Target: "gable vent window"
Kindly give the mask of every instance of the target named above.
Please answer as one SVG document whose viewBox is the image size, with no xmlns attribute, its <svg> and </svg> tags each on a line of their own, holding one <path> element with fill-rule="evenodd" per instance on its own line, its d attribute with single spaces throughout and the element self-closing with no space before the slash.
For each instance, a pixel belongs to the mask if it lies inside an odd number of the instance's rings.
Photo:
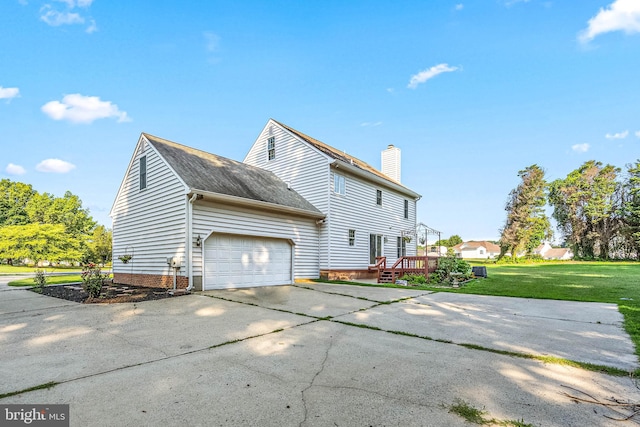
<svg viewBox="0 0 640 427">
<path fill-rule="evenodd" d="M 409 204 L 408 200 L 404 200 L 404 218 L 407 219 L 409 218 Z"/>
<path fill-rule="evenodd" d="M 140 190 L 144 190 L 147 186 L 147 169 L 146 156 L 144 156 L 139 159 L 139 176 Z"/>
<path fill-rule="evenodd" d="M 346 181 L 344 176 L 338 174 L 334 174 L 334 192 L 341 195 L 345 195 L 346 193 Z"/>
<path fill-rule="evenodd" d="M 382 206 L 382 191 L 380 190 L 376 190 L 376 204 L 380 206 Z"/>
<path fill-rule="evenodd" d="M 275 159 L 275 137 L 269 137 L 267 141 L 268 160 L 272 160 Z"/>
</svg>

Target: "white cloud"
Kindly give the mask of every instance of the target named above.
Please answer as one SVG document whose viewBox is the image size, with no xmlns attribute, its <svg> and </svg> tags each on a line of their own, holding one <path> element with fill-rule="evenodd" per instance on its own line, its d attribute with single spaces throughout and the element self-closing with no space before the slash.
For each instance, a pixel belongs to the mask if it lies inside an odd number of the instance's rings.
<svg viewBox="0 0 640 427">
<path fill-rule="evenodd" d="M 90 34 L 95 32 L 98 31 L 98 28 L 96 24 L 95 20 L 91 19 L 89 25 L 85 31 Z"/>
<path fill-rule="evenodd" d="M 71 9 L 75 7 L 80 7 L 84 8 L 88 7 L 92 4 L 93 0 L 55 0 L 62 3 L 64 3 Z"/>
<path fill-rule="evenodd" d="M 9 163 L 6 168 L 5 170 L 7 174 L 14 175 L 22 175 L 26 173 L 26 171 L 22 166 L 13 164 L 14 163 Z"/>
<path fill-rule="evenodd" d="M 5 88 L 1 86 L 0 87 L 0 99 L 12 99 L 19 96 L 19 88 Z"/>
<path fill-rule="evenodd" d="M 99 97 L 93 96 L 84 96 L 80 94 L 70 94 L 63 97 L 62 102 L 58 101 L 51 101 L 42 106 L 41 109 L 46 115 L 55 120 L 67 120 L 76 123 L 90 123 L 97 119 L 110 118 L 117 118 L 119 122 L 127 122 L 131 120 L 125 111 L 120 111 L 118 106 L 108 101 L 101 101 Z"/>
<path fill-rule="evenodd" d="M 58 159 L 46 159 L 41 162 L 36 166 L 36 170 L 40 172 L 49 173 L 67 173 L 76 168 L 76 166 L 68 162 Z"/>
<path fill-rule="evenodd" d="M 41 8 L 40 12 L 41 14 L 40 19 L 46 23 L 51 26 L 55 26 L 77 24 L 81 24 L 85 22 L 84 18 L 77 13 L 70 12 L 68 11 L 64 12 L 60 12 L 56 10 L 52 9 L 50 5 L 46 5 Z"/>
<path fill-rule="evenodd" d="M 588 143 L 585 143 L 581 144 L 576 144 L 571 147 L 573 151 L 583 153 L 581 152 L 586 152 L 589 150 L 590 146 Z"/>
<path fill-rule="evenodd" d="M 455 6 L 455 10 L 458 11 L 462 10 L 464 7 L 464 5 L 462 4 L 456 4 Z"/>
<path fill-rule="evenodd" d="M 635 132 L 635 136 L 638 138 L 640 138 L 640 130 Z"/>
<path fill-rule="evenodd" d="M 608 133 L 605 136 L 605 138 L 610 139 L 623 139 L 627 137 L 630 131 L 626 130 L 625 131 L 612 134 Z"/>
<path fill-rule="evenodd" d="M 379 122 L 364 122 L 359 125 L 362 127 L 376 127 L 382 125 L 383 122 L 381 121 L 377 121 Z"/>
<path fill-rule="evenodd" d="M 599 35 L 602 34 L 615 31 L 623 31 L 628 34 L 636 33 L 640 32 L 640 1 L 636 0 L 616 0 L 605 9 L 601 8 L 596 16 L 595 16 L 588 21 L 588 27 L 579 33 L 578 38 L 582 43 L 587 43 Z"/>
<path fill-rule="evenodd" d="M 408 88 L 413 89 L 417 88 L 417 86 L 438 75 L 445 72 L 452 72 L 458 70 L 458 67 L 452 67 L 445 63 L 442 63 L 422 71 L 412 76 L 411 77 L 408 85 L 407 86 Z"/>
</svg>

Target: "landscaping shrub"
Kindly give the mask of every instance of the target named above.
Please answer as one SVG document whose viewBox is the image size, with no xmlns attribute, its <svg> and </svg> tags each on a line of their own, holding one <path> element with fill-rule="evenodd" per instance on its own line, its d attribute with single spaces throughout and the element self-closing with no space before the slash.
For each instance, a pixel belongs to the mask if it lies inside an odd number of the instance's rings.
<svg viewBox="0 0 640 427">
<path fill-rule="evenodd" d="M 37 292 L 42 293 L 42 289 L 46 286 L 47 280 L 46 274 L 45 270 L 41 269 L 36 269 L 35 272 L 36 274 L 33 280 L 35 284 L 34 287 Z"/>
<path fill-rule="evenodd" d="M 89 294 L 89 297 L 99 297 L 104 281 L 108 278 L 108 274 L 102 274 L 100 267 L 99 267 L 92 263 L 91 263 L 84 266 L 81 275 L 82 280 L 83 284 L 82 286 L 85 291 Z"/>
<path fill-rule="evenodd" d="M 400 276 L 400 280 L 405 280 L 411 285 L 423 285 L 427 284 L 427 280 L 424 274 L 406 274 L 401 277 Z"/>
<path fill-rule="evenodd" d="M 471 276 L 471 265 L 466 261 L 455 256 L 448 256 L 439 258 L 438 263 L 438 267 L 434 273 L 430 277 L 430 284 L 451 283 L 457 281 L 469 279 Z M 458 273 L 453 276 L 452 273 Z"/>
</svg>

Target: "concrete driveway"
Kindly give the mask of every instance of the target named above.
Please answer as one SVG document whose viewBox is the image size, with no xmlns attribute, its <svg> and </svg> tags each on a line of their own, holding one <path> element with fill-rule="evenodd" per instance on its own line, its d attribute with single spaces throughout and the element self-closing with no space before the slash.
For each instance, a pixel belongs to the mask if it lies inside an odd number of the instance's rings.
<svg viewBox="0 0 640 427">
<path fill-rule="evenodd" d="M 70 403 L 71 426 L 212 426 L 216 425 L 313 426 L 469 425 L 448 408 L 459 399 L 487 412 L 488 419 L 519 420 L 538 426 L 621 425 L 603 416 L 621 417 L 603 406 L 575 402 L 564 394 L 640 401 L 640 394 L 630 379 L 488 351 L 492 349 L 535 355 L 548 355 L 631 370 L 638 367 L 633 346 L 621 327 L 622 319 L 615 305 L 517 299 L 339 285 L 316 284 L 208 292 L 152 302 L 105 305 L 82 305 L 5 287 L 0 276 L 0 395 L 55 381 L 55 387 L 0 398 L 0 404 Z"/>
</svg>

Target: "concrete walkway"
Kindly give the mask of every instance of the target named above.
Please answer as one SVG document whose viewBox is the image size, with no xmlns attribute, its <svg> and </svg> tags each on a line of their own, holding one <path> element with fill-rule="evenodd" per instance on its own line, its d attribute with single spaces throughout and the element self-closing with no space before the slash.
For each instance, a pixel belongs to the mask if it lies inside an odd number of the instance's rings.
<svg viewBox="0 0 640 427">
<path fill-rule="evenodd" d="M 70 403 L 72 426 L 132 426 L 136 425 L 193 426 L 232 425 L 290 426 L 413 425 L 436 426 L 469 424 L 448 409 L 458 398 L 486 412 L 489 419 L 520 420 L 539 426 L 596 426 L 621 425 L 602 415 L 618 416 L 604 407 L 571 401 L 563 392 L 585 398 L 578 390 L 598 398 L 616 397 L 640 402 L 640 393 L 629 379 L 460 346 L 455 343 L 475 344 L 483 348 L 550 355 L 627 369 L 638 368 L 632 344 L 621 327 L 622 318 L 614 305 L 527 300 L 340 285 L 317 284 L 207 292 L 151 302 L 105 305 L 82 305 L 0 286 L 0 395 L 51 382 L 59 383 L 50 389 L 28 392 L 0 399 L 0 403 Z"/>
</svg>

